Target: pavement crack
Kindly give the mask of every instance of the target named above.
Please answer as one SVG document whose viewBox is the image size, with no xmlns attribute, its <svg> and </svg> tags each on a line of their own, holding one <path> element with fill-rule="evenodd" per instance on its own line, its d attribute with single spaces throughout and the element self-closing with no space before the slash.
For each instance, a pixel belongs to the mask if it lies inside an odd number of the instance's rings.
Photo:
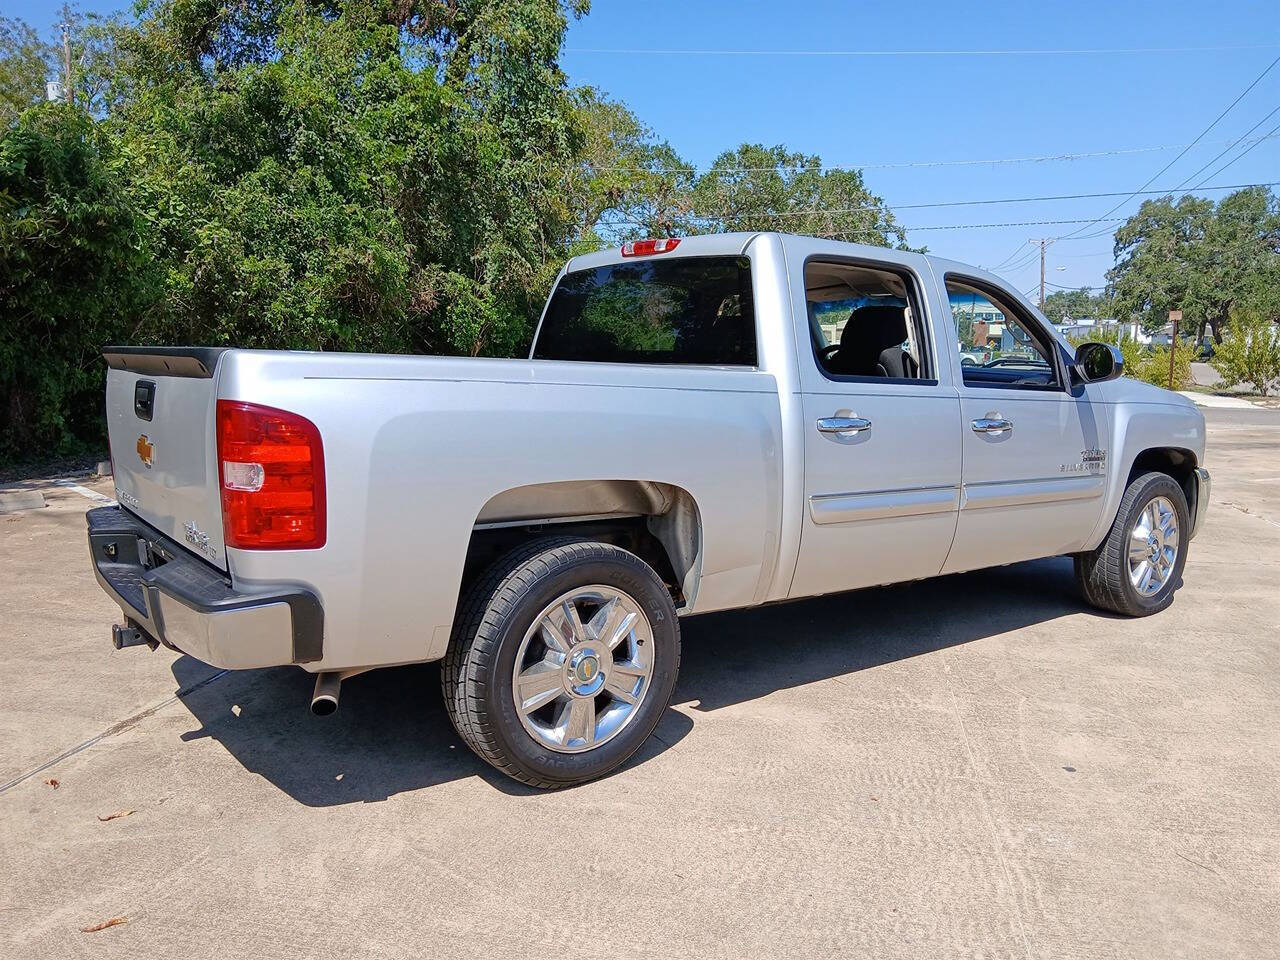
<svg viewBox="0 0 1280 960">
<path fill-rule="evenodd" d="M 1187 856 L 1176 850 L 1173 853 L 1188 863 L 1201 868 L 1213 874 L 1225 882 L 1225 878 L 1219 871 L 1208 865 Z"/>
<path fill-rule="evenodd" d="M 1274 526 L 1280 527 L 1280 522 L 1262 514 L 1252 511 L 1249 507 L 1230 501 L 1216 501 L 1221 505 L 1261 520 Z"/>
<path fill-rule="evenodd" d="M 62 752 L 32 769 L 21 774 L 0 786 L 0 794 L 4 793 L 30 778 L 79 753 L 105 739 L 126 730 L 175 702 L 182 697 L 219 679 L 227 674 L 230 670 L 221 670 L 202 680 L 180 689 L 170 697 L 117 722 L 102 732 Z"/>
</svg>

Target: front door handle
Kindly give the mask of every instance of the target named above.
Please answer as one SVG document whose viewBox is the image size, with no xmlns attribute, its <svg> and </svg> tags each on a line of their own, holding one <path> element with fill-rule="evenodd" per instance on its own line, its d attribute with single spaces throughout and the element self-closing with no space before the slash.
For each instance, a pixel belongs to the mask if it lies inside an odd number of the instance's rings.
<svg viewBox="0 0 1280 960">
<path fill-rule="evenodd" d="M 998 435 L 1007 431 L 1011 433 L 1013 428 L 1012 421 L 998 417 L 983 417 L 971 421 L 973 431 L 979 433 Z"/>
<path fill-rule="evenodd" d="M 870 430 L 872 426 L 871 420 L 858 417 L 837 417 L 820 418 L 816 422 L 817 430 L 822 433 L 835 434 L 855 434 Z"/>
</svg>

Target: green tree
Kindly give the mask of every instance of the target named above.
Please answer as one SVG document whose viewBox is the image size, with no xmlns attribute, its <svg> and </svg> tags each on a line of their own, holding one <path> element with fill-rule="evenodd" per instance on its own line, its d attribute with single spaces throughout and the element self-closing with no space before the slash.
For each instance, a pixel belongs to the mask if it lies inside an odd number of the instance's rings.
<svg viewBox="0 0 1280 960">
<path fill-rule="evenodd" d="M 563 75 L 556 62 L 569 15 L 582 9 L 550 0 L 451 3 L 356 0 L 338 6 L 301 2 L 240 5 L 162 0 L 152 5 L 125 44 L 132 73 L 130 97 L 115 114 L 122 137 L 142 155 L 164 205 L 156 220 L 173 256 L 164 312 L 175 332 L 242 344 L 441 353 L 511 353 L 528 335 L 530 318 L 545 293 L 546 261 L 559 253 L 570 226 L 562 190 L 563 171 L 577 153 L 580 135 Z"/>
<path fill-rule="evenodd" d="M 41 41 L 37 32 L 21 20 L 0 17 L 0 129 L 8 127 L 22 111 L 44 100 L 53 51 L 49 45 Z"/>
<path fill-rule="evenodd" d="M 905 234 L 881 198 L 872 194 L 866 187 L 860 170 L 823 169 L 820 157 L 789 151 L 783 146 L 766 147 L 759 144 L 743 144 L 735 150 L 722 153 L 707 172 L 698 179 L 693 192 L 693 210 L 699 219 L 699 232 L 776 230 L 881 246 L 905 245 Z"/>
<path fill-rule="evenodd" d="M 1119 263 L 1107 274 L 1118 314 L 1140 319 L 1145 330 L 1153 331 L 1167 325 L 1169 310 L 1183 310 L 1183 333 L 1194 330 L 1200 340 L 1207 326 L 1220 344 L 1233 307 L 1266 296 L 1280 286 L 1280 205 L 1268 187 L 1255 187 L 1235 192 L 1218 202 L 1187 195 L 1175 202 L 1171 196 L 1148 201 L 1116 232 L 1115 251 Z"/>
<path fill-rule="evenodd" d="M 1269 314 L 1253 308 L 1243 308 L 1233 312 L 1230 332 L 1216 349 L 1210 362 L 1222 377 L 1226 387 L 1248 382 L 1265 397 L 1280 378 L 1280 326 L 1276 325 L 1280 314 Z"/>
<path fill-rule="evenodd" d="M 568 241 L 571 248 L 581 245 L 588 247 L 644 236 L 681 236 L 697 230 L 692 214 L 692 195 L 697 172 L 624 106 L 590 86 L 573 91 L 577 122 L 582 132 L 580 154 L 564 180 L 575 233 Z"/>
<path fill-rule="evenodd" d="M 80 440 L 101 435 L 102 345 L 150 335 L 145 321 L 159 293 L 160 280 L 145 212 L 150 202 L 134 188 L 133 161 L 107 131 L 78 110 L 62 104 L 48 104 L 26 112 L 0 139 L 0 456 L 34 458 L 77 452 Z"/>
<path fill-rule="evenodd" d="M 1043 312 L 1053 323 L 1061 323 L 1068 319 L 1103 318 L 1107 316 L 1111 307 L 1110 301 L 1105 296 L 1092 294 L 1089 288 L 1081 288 L 1077 290 L 1061 290 L 1053 292 L 1046 297 Z"/>
</svg>

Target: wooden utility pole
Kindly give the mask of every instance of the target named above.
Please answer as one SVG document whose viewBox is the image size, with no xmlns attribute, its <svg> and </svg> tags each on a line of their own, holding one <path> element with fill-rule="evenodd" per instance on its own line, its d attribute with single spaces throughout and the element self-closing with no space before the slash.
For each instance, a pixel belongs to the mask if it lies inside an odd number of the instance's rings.
<svg viewBox="0 0 1280 960">
<path fill-rule="evenodd" d="M 1169 384 L 1169 389 L 1174 391 L 1175 387 L 1174 377 L 1175 375 L 1175 356 L 1178 331 L 1183 314 L 1181 310 L 1170 310 L 1169 316 L 1171 336 L 1170 347 Z"/>
<path fill-rule="evenodd" d="M 70 104 L 74 106 L 75 98 L 71 61 L 70 31 L 71 26 L 69 5 L 64 3 L 62 10 L 63 18 L 61 25 L 63 48 L 64 94 Z"/>
<path fill-rule="evenodd" d="M 1042 238 L 1038 240 L 1031 238 L 1028 242 L 1034 244 L 1038 244 L 1040 249 L 1040 272 L 1039 295 L 1039 306 L 1042 311 L 1045 305 L 1045 253 L 1047 246 L 1054 242 L 1054 238 Z"/>
</svg>

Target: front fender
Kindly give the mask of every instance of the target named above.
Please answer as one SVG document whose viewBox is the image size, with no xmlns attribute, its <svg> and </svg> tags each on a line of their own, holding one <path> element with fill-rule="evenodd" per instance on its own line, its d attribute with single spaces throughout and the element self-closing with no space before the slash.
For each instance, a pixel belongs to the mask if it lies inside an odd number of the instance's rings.
<svg viewBox="0 0 1280 960">
<path fill-rule="evenodd" d="M 1149 388 L 1158 394 L 1169 396 L 1170 400 L 1159 399 L 1155 402 L 1124 400 L 1113 405 L 1111 448 L 1109 458 L 1108 483 L 1101 517 L 1087 544 L 1087 549 L 1094 549 L 1107 534 L 1117 513 L 1135 463 L 1144 452 L 1154 450 L 1173 450 L 1189 457 L 1193 468 L 1203 466 L 1205 446 L 1205 428 L 1203 414 L 1192 404 L 1157 388 Z"/>
</svg>

